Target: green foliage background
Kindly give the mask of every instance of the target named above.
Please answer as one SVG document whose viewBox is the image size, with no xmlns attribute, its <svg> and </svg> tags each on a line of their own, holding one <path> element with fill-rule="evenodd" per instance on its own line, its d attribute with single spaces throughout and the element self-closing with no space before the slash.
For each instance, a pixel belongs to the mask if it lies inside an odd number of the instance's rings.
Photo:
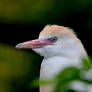
<svg viewBox="0 0 92 92">
<path fill-rule="evenodd" d="M 53 23 L 53 19 L 56 18 L 61 17 L 63 22 L 64 21 L 66 21 L 62 19 L 64 19 L 64 16 L 66 16 L 72 13 L 81 12 L 86 11 L 90 13 L 88 21 L 88 25 L 90 26 L 90 22 L 92 25 L 92 16 L 91 18 L 92 14 L 92 0 L 25 0 L 27 1 L 23 0 L 0 0 L 0 20 L 8 22 L 24 22 L 29 23 L 30 21 L 30 23 L 34 22 L 43 23 Z"/>
<path fill-rule="evenodd" d="M 0 44 L 0 92 L 20 92 L 19 89 L 22 84 L 22 87 L 27 86 L 29 86 L 29 84 L 33 78 L 38 77 L 36 76 L 40 74 L 36 72 L 39 71 L 36 69 L 39 69 L 39 65 L 41 60 L 40 59 L 42 58 L 39 58 L 39 60 L 35 59 L 39 57 L 38 56 L 32 53 L 27 52 L 23 51 L 19 51 L 17 50 L 13 47 L 9 45 L 4 44 Z M 35 63 L 39 62 L 38 63 L 38 64 Z"/>
</svg>

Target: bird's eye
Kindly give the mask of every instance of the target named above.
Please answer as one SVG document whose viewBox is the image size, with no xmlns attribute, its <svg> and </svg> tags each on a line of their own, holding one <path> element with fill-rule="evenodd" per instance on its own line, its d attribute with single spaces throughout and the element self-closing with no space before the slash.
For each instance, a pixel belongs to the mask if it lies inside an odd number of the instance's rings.
<svg viewBox="0 0 92 92">
<path fill-rule="evenodd" d="M 57 37 L 52 37 L 47 39 L 50 41 L 55 42 L 57 41 Z"/>
</svg>

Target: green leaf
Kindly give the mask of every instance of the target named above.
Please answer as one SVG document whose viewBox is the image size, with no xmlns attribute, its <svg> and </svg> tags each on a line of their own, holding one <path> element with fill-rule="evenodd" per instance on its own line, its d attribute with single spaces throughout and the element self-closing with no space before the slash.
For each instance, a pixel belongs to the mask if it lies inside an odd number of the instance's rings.
<svg viewBox="0 0 92 92">
<path fill-rule="evenodd" d="M 81 67 L 85 70 L 87 70 L 91 68 L 91 59 L 89 58 L 83 58 L 82 63 L 83 67 Z"/>
<path fill-rule="evenodd" d="M 73 67 L 69 67 L 65 69 L 58 74 L 55 79 L 56 80 L 55 83 L 56 81 L 56 86 L 54 92 L 63 92 L 65 90 L 66 90 L 70 82 L 72 82 L 72 81 L 80 79 L 80 70 L 77 68 Z M 61 90 L 62 90 L 62 91 L 61 91 Z"/>
</svg>

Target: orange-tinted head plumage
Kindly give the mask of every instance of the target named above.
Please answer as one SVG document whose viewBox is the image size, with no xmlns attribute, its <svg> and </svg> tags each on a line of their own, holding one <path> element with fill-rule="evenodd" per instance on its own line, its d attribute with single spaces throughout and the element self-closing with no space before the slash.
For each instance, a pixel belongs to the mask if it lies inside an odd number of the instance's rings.
<svg viewBox="0 0 92 92">
<path fill-rule="evenodd" d="M 71 36 L 75 37 L 75 34 L 72 29 L 71 29 L 67 27 L 55 25 L 48 25 L 40 32 L 40 36 L 42 36 L 43 38 L 43 36 L 47 37 L 52 35 L 53 37 L 53 35 L 64 36 Z"/>
</svg>

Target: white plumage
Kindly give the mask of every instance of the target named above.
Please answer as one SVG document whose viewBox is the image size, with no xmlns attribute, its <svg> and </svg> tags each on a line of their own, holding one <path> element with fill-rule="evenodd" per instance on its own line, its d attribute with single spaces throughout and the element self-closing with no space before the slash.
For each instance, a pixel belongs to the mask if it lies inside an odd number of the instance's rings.
<svg viewBox="0 0 92 92">
<path fill-rule="evenodd" d="M 85 57 L 87 57 L 87 54 L 81 42 L 77 37 L 73 31 L 73 30 L 67 27 L 60 26 L 56 25 L 47 25 L 41 32 L 38 39 L 36 40 L 26 42 L 18 44 L 16 47 L 19 48 L 30 48 L 32 49 L 37 53 L 44 57 L 44 58 L 41 65 L 40 75 L 40 79 L 43 80 L 50 80 L 57 75 L 60 71 L 69 66 L 81 67 L 81 60 Z M 52 92 L 53 88 L 52 85 L 47 85 L 43 86 L 40 86 L 40 92 Z"/>
</svg>

